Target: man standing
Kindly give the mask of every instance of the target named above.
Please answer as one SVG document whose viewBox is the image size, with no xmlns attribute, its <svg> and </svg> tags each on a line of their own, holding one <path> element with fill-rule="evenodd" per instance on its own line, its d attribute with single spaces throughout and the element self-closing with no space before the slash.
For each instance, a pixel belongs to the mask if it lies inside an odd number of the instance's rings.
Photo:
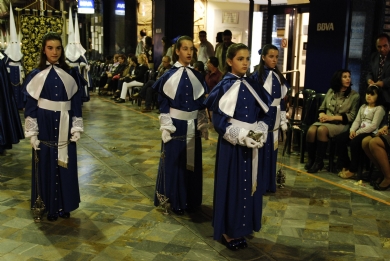
<svg viewBox="0 0 390 261">
<path fill-rule="evenodd" d="M 224 72 L 224 68 L 226 57 L 227 50 L 229 46 L 233 44 L 232 39 L 232 32 L 229 30 L 225 30 L 223 33 L 223 44 L 219 45 L 216 50 L 215 56 L 217 57 L 219 62 L 219 66 L 218 67 L 221 72 Z"/>
<path fill-rule="evenodd" d="M 135 55 L 138 57 L 139 55 L 140 54 L 144 52 L 145 40 L 147 34 L 145 29 L 142 29 L 140 32 L 141 40 L 139 41 L 137 46 Z"/>
<path fill-rule="evenodd" d="M 147 113 L 145 112 L 150 112 L 152 111 L 152 107 L 151 107 L 153 99 L 154 94 L 156 93 L 152 87 L 155 82 L 157 80 L 167 71 L 173 66 L 169 63 L 171 62 L 171 58 L 169 56 L 165 56 L 162 58 L 162 62 L 157 71 L 157 75 L 156 80 L 150 78 L 144 85 L 141 89 L 139 93 L 134 95 L 133 98 L 136 98 L 145 99 L 145 108 L 140 112 Z"/>
<path fill-rule="evenodd" d="M 198 61 L 202 61 L 205 65 L 207 61 L 208 61 L 209 57 L 214 56 L 214 48 L 212 44 L 207 40 L 207 34 L 205 31 L 201 31 L 199 32 L 199 36 L 200 44 L 198 50 Z"/>
<path fill-rule="evenodd" d="M 384 92 L 383 92 L 385 96 L 386 102 L 390 103 L 390 54 L 389 56 L 390 47 L 389 45 L 390 39 L 389 35 L 383 33 L 377 36 L 376 45 L 377 52 L 372 54 L 369 62 L 370 66 L 370 70 L 366 78 L 368 86 L 373 85 L 384 88 Z"/>
</svg>

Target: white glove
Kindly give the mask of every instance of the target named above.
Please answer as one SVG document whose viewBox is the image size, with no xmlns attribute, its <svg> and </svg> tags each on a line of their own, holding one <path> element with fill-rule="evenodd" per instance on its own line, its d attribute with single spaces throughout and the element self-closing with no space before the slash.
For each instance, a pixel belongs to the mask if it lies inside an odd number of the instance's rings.
<svg viewBox="0 0 390 261">
<path fill-rule="evenodd" d="M 70 141 L 75 142 L 77 142 L 80 138 L 80 132 L 77 131 L 73 133 L 70 139 Z"/>
<path fill-rule="evenodd" d="M 245 145 L 249 148 L 254 148 L 259 147 L 260 143 L 258 142 L 256 142 L 256 141 L 249 137 L 245 137 L 243 141 Z"/>
<path fill-rule="evenodd" d="M 171 135 L 171 133 L 167 130 L 163 129 L 162 132 L 162 141 L 165 143 L 169 142 L 172 138 Z"/>
<path fill-rule="evenodd" d="M 36 150 L 40 150 L 39 146 L 40 142 L 37 137 L 38 136 L 31 136 L 30 141 L 30 143 L 33 149 Z"/>
<path fill-rule="evenodd" d="M 286 111 L 281 111 L 281 115 L 280 128 L 283 130 L 281 131 L 286 131 L 288 127 L 287 124 Z"/>
<path fill-rule="evenodd" d="M 287 131 L 288 128 L 287 123 L 284 123 L 280 125 L 281 130 L 283 131 Z"/>
</svg>

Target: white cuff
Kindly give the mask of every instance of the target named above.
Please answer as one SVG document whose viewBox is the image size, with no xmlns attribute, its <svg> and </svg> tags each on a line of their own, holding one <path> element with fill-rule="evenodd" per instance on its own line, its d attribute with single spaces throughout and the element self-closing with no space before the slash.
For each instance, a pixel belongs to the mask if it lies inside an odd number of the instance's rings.
<svg viewBox="0 0 390 261">
<path fill-rule="evenodd" d="M 202 130 L 200 129 L 208 128 L 208 120 L 206 112 L 206 110 L 200 110 L 198 111 L 197 120 L 197 130 Z"/>
<path fill-rule="evenodd" d="M 81 118 L 76 117 L 72 117 L 72 123 L 71 134 L 73 134 L 75 132 L 80 132 L 80 133 L 84 132 L 83 121 L 84 120 L 80 117 Z"/>
<path fill-rule="evenodd" d="M 28 138 L 32 136 L 38 136 L 39 132 L 39 130 L 37 120 L 36 118 L 31 118 L 29 115 L 25 120 L 25 137 Z"/>
<path fill-rule="evenodd" d="M 166 130 L 170 132 L 170 133 L 174 133 L 176 130 L 176 128 L 173 124 L 172 118 L 171 118 L 169 113 L 162 113 L 159 115 L 160 127 L 160 131 Z"/>
</svg>

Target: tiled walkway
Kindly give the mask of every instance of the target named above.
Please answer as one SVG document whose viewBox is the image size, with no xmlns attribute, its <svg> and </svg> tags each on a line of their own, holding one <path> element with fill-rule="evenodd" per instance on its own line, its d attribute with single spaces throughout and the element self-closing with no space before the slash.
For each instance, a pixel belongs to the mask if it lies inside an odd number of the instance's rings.
<svg viewBox="0 0 390 261">
<path fill-rule="evenodd" d="M 373 191 L 369 185 L 351 180 L 342 180 L 333 174 L 323 172 L 313 175 L 304 172 L 297 156 L 286 156 L 282 161 L 287 164 L 284 168 L 287 175 L 286 187 L 264 197 L 262 227 L 261 231 L 248 237 L 249 248 L 235 252 L 225 248 L 221 243 L 213 240 L 211 221 L 216 134 L 212 130 L 210 141 L 203 141 L 204 175 L 203 206 L 198 213 L 182 216 L 164 215 L 162 209 L 153 207 L 154 188 L 160 149 L 160 137 L 157 113 L 141 114 L 137 106 L 130 103 L 116 104 L 104 97 L 92 96 L 91 101 L 84 105 L 84 118 L 85 132 L 78 144 L 79 179 L 82 202 L 79 209 L 71 213 L 70 220 L 59 219 L 55 222 L 44 221 L 40 223 L 34 223 L 30 210 L 31 149 L 28 140 L 24 140 L 0 158 L 0 260 L 137 260 L 321 260 L 390 260 L 390 191 L 381 192 Z"/>
</svg>

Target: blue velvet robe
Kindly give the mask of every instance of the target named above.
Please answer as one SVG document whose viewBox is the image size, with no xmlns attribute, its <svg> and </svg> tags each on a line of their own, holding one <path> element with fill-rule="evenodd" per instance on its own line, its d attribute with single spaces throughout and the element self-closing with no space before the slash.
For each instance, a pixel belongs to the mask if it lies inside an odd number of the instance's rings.
<svg viewBox="0 0 390 261">
<path fill-rule="evenodd" d="M 285 103 L 283 99 L 285 95 L 282 95 L 282 88 L 287 88 L 284 86 L 282 87 L 277 77 L 273 73 L 272 80 L 272 88 L 270 94 L 263 86 L 258 86 L 269 94 L 264 102 L 266 102 L 270 110 L 262 117 L 262 121 L 263 121 L 268 125 L 269 131 L 266 142 L 259 152 L 259 156 L 262 160 L 259 168 L 263 169 L 261 180 L 262 190 L 263 193 L 266 193 L 267 191 L 274 192 L 276 191 L 276 180 L 277 164 L 276 166 L 278 152 L 278 148 L 275 149 L 274 145 L 275 133 L 270 131 L 275 129 L 276 121 L 278 126 L 281 119 L 277 117 L 277 106 L 271 106 L 274 99 L 278 98 L 282 99 L 280 103 L 280 111 L 285 111 L 286 109 Z M 258 85 L 259 85 L 259 75 L 257 70 L 251 77 L 256 83 Z M 263 77 L 264 82 L 270 72 L 269 68 L 265 67 L 265 74 Z"/>
<path fill-rule="evenodd" d="M 13 144 L 19 143 L 20 139 L 24 139 L 24 134 L 18 110 L 11 86 L 9 78 L 4 61 L 7 58 L 0 59 L 0 154 L 6 149 L 11 149 Z"/>
<path fill-rule="evenodd" d="M 217 147 L 214 188 L 213 215 L 214 239 L 217 240 L 221 238 L 222 234 L 226 234 L 231 237 L 238 238 L 260 230 L 261 226 L 262 206 L 262 192 L 258 189 L 260 185 L 261 167 L 258 168 L 258 182 L 257 189 L 252 197 L 251 195 L 252 183 L 252 149 L 238 144 L 234 145 L 223 138 L 227 127 L 231 125 L 228 121 L 230 117 L 223 113 L 219 108 L 219 101 L 221 98 L 239 78 L 232 74 L 228 73 L 224 77 L 213 89 L 207 98 L 205 102 L 208 109 L 213 112 L 213 120 L 214 128 L 219 134 Z M 260 120 L 264 112 L 254 97 L 248 90 L 245 84 L 241 83 L 233 118 L 237 120 L 249 123 L 253 123 Z M 250 78 L 245 78 L 263 101 L 265 95 L 259 87 Z M 259 158 L 259 167 L 261 162 Z"/>
<path fill-rule="evenodd" d="M 21 110 L 25 107 L 24 106 L 25 96 L 22 89 L 22 83 L 20 77 L 20 70 L 19 66 L 11 65 L 10 62 L 14 62 L 9 57 L 5 57 L 6 62 L 9 74 L 10 82 L 10 86 L 12 89 L 16 104 L 18 109 Z M 22 64 L 19 61 L 20 65 Z"/>
<path fill-rule="evenodd" d="M 166 143 L 162 143 L 162 149 L 165 153 L 165 157 L 164 162 L 160 160 L 156 186 L 156 190 L 168 197 L 172 208 L 177 209 L 184 209 L 196 207 L 202 204 L 202 152 L 201 135 L 200 131 L 195 130 L 195 160 L 194 171 L 186 169 L 187 148 L 185 138 L 173 139 Z M 159 109 L 161 113 L 169 113 L 170 108 L 188 112 L 204 109 L 203 102 L 206 96 L 204 95 L 194 101 L 192 85 L 187 75 L 186 71 L 182 74 L 176 94 L 174 99 L 169 98 L 163 91 L 163 87 L 165 83 L 179 68 L 173 67 L 160 77 L 152 87 L 158 94 Z M 187 121 L 172 118 L 173 124 L 176 128 L 175 132 L 170 135 L 173 137 L 181 136 L 185 137 L 187 133 Z M 198 79 L 203 85 L 205 95 L 208 88 L 200 73 L 188 67 L 184 70 L 190 70 L 191 70 Z M 159 205 L 157 197 L 154 198 L 155 207 Z M 195 126 L 197 126 L 197 121 L 195 118 Z M 164 175 L 165 177 L 165 188 L 164 185 Z"/>
<path fill-rule="evenodd" d="M 78 179 L 77 159 L 76 142 L 70 142 L 68 146 L 68 169 L 58 166 L 57 159 L 58 151 L 57 147 L 48 147 L 41 142 L 37 151 L 39 159 L 38 165 L 39 181 L 41 196 L 48 212 L 53 215 L 61 209 L 67 212 L 77 209 L 79 207 L 80 197 Z M 24 85 L 24 91 L 27 96 L 27 100 L 25 108 L 25 117 L 37 118 L 39 131 L 38 140 L 45 141 L 58 141 L 60 120 L 60 111 L 53 111 L 42 109 L 37 106 L 37 101 L 27 92 L 26 87 L 31 80 L 41 71 L 35 68 L 26 78 Z M 66 90 L 60 78 L 52 67 L 47 77 L 39 97 L 53 101 L 68 101 Z M 69 127 L 67 140 L 71 138 L 72 117 L 82 117 L 81 95 L 84 81 L 79 73 L 77 68 L 72 68 L 69 73 L 75 80 L 79 90 L 71 97 L 71 110 L 68 111 L 69 115 Z M 34 150 L 32 150 L 32 179 L 31 202 L 32 208 L 37 197 L 36 184 L 36 175 L 34 157 Z"/>
</svg>

